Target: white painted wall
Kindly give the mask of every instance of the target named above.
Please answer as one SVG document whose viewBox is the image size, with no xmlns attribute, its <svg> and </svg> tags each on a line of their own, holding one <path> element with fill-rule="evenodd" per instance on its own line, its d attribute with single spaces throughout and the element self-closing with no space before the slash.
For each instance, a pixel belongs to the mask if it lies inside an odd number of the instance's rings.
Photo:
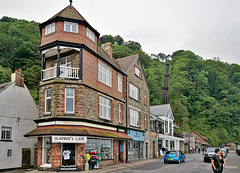
<svg viewBox="0 0 240 173">
<path fill-rule="evenodd" d="M 22 136 L 37 127 L 33 120 L 38 118 L 38 108 L 30 94 L 27 88 L 19 87 L 13 83 L 6 89 L 0 93 L 0 130 L 2 126 L 12 127 L 12 142 L 8 141 L 1 141 L 0 137 L 0 169 L 5 169 L 9 168 L 22 167 L 22 148 L 31 148 L 31 165 L 33 165 L 34 160 L 34 152 L 35 144 L 37 143 L 37 139 L 29 139 Z M 12 157 L 7 157 L 7 150 L 12 148 Z"/>
</svg>

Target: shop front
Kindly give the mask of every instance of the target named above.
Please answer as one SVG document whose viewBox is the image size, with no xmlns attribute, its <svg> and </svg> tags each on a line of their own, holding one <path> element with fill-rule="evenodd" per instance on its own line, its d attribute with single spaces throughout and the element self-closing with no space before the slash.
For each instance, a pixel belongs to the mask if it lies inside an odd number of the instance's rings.
<svg viewBox="0 0 240 173">
<path fill-rule="evenodd" d="M 86 154 L 90 155 L 90 158 L 93 159 L 98 160 L 101 165 L 108 164 L 113 164 L 120 160 L 125 161 L 125 147 L 121 147 L 122 151 L 120 151 L 120 144 L 126 145 L 126 140 L 130 140 L 131 138 L 123 132 L 114 131 L 89 127 L 69 126 L 47 126 L 43 127 L 38 127 L 24 136 L 28 137 L 33 136 L 38 136 L 37 157 L 37 163 L 39 169 L 44 169 L 48 168 L 57 170 L 56 169 L 68 167 L 73 168 L 84 170 L 85 164 Z M 67 156 L 64 154 L 67 153 Z"/>
<path fill-rule="evenodd" d="M 144 143 L 145 139 L 144 132 L 137 131 L 133 130 L 127 130 L 127 135 L 133 139 L 129 141 L 128 142 L 128 159 L 131 160 L 139 159 L 143 159 L 143 155 Z"/>
</svg>

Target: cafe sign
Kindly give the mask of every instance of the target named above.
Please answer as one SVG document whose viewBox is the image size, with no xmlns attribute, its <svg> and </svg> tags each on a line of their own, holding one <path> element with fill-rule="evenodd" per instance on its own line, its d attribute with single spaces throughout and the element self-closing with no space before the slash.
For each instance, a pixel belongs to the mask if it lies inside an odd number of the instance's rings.
<svg viewBox="0 0 240 173">
<path fill-rule="evenodd" d="M 87 141 L 87 137 L 81 136 L 52 136 L 52 143 L 86 143 Z"/>
</svg>

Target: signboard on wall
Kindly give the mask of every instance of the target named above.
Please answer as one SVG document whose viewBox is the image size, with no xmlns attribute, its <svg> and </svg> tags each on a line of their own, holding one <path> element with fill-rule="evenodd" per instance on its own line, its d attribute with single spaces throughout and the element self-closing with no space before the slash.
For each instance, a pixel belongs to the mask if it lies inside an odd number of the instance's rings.
<svg viewBox="0 0 240 173">
<path fill-rule="evenodd" d="M 81 136 L 52 136 L 52 143 L 86 143 L 87 141 L 87 137 Z"/>
<path fill-rule="evenodd" d="M 131 137 L 133 140 L 140 141 L 145 141 L 145 139 L 144 132 L 137 131 L 133 130 L 127 130 L 127 135 Z"/>
</svg>

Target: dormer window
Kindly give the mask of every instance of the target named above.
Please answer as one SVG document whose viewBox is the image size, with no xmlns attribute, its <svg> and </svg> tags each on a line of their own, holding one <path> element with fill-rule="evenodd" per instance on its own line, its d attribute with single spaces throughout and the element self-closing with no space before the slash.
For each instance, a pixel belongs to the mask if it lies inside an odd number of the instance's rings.
<svg viewBox="0 0 240 173">
<path fill-rule="evenodd" d="M 78 33 L 78 24 L 76 23 L 64 22 L 64 31 L 69 32 Z"/>
<path fill-rule="evenodd" d="M 51 33 L 55 32 L 55 23 L 53 23 L 51 24 L 46 26 L 45 29 L 45 35 L 47 35 Z"/>
<path fill-rule="evenodd" d="M 86 32 L 87 37 L 93 41 L 94 43 L 95 41 L 95 35 L 88 27 L 87 30 L 87 34 Z"/>
</svg>

